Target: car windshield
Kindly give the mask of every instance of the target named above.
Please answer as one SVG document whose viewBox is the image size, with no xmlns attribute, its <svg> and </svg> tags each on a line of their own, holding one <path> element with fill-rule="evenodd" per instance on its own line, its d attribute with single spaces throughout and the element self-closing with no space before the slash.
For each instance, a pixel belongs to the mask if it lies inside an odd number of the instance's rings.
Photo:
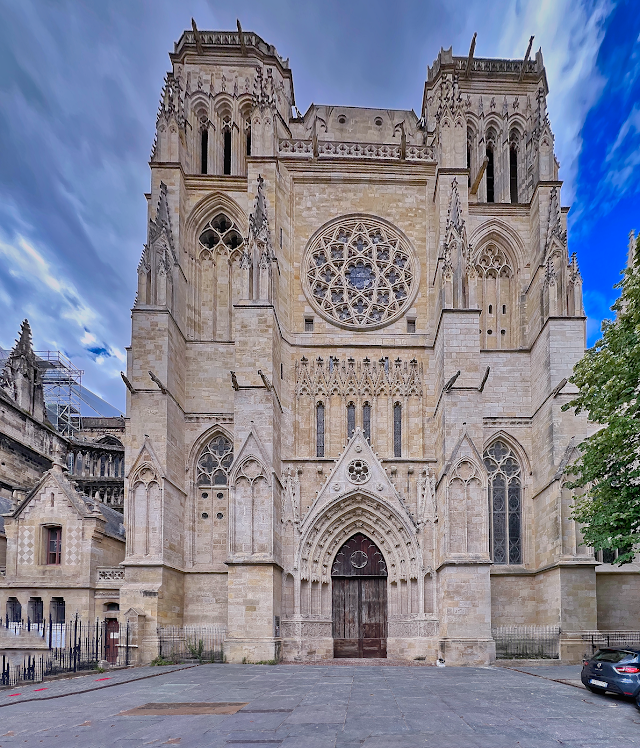
<svg viewBox="0 0 640 748">
<path fill-rule="evenodd" d="M 637 653 L 629 651 L 613 649 L 600 649 L 593 655 L 592 660 L 604 662 L 619 663 L 625 661 L 632 661 L 638 656 Z"/>
</svg>

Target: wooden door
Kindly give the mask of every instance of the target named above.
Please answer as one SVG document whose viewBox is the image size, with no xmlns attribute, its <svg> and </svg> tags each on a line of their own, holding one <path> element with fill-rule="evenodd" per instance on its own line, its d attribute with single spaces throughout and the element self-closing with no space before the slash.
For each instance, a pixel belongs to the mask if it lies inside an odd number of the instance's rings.
<svg viewBox="0 0 640 748">
<path fill-rule="evenodd" d="M 387 582 L 384 558 L 375 544 L 359 532 L 344 544 L 336 556 L 332 569 L 333 632 L 334 644 L 334 657 L 377 658 L 386 656 L 387 618 Z"/>
<path fill-rule="evenodd" d="M 117 663 L 118 656 L 119 634 L 119 623 L 117 619 L 106 619 L 105 624 L 105 634 L 106 638 L 105 649 L 105 659 L 111 664 Z"/>
</svg>

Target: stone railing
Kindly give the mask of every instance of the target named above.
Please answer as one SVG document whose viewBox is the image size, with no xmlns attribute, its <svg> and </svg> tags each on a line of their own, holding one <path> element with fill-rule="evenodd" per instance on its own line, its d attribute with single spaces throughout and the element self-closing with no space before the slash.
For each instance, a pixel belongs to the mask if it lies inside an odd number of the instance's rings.
<svg viewBox="0 0 640 748">
<path fill-rule="evenodd" d="M 311 158 L 313 155 L 313 145 L 311 140 L 291 139 L 281 139 L 279 142 L 279 154 L 282 156 L 296 157 Z"/>
<path fill-rule="evenodd" d="M 97 582 L 103 582 L 124 581 L 125 575 L 125 569 L 119 566 L 115 567 L 97 567 Z"/>
<path fill-rule="evenodd" d="M 401 144 L 379 144 L 369 143 L 321 141 L 318 145 L 318 158 L 363 159 L 390 160 L 397 161 L 402 160 Z M 279 153 L 280 157 L 313 158 L 313 140 L 299 139 L 280 139 L 279 144 Z M 435 161 L 434 147 L 425 145 L 406 145 L 405 161 Z"/>
</svg>

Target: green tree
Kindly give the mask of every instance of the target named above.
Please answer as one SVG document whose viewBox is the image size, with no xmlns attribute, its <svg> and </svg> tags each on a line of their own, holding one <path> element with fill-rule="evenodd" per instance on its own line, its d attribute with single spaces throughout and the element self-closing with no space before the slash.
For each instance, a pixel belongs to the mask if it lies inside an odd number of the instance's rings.
<svg viewBox="0 0 640 748">
<path fill-rule="evenodd" d="M 582 524 L 585 542 L 596 549 L 619 549 L 618 564 L 628 563 L 633 560 L 634 548 L 640 541 L 640 235 L 635 241 L 632 232 L 630 242 L 631 259 L 621 281 L 614 287 L 621 289 L 621 295 L 611 309 L 617 314 L 615 320 L 603 320 L 602 337 L 575 366 L 570 381 L 578 387 L 580 393 L 562 408 L 588 412 L 589 420 L 602 427 L 580 444 L 581 454 L 572 469 L 574 479 L 570 487 L 584 490 L 576 497 L 572 516 Z"/>
</svg>

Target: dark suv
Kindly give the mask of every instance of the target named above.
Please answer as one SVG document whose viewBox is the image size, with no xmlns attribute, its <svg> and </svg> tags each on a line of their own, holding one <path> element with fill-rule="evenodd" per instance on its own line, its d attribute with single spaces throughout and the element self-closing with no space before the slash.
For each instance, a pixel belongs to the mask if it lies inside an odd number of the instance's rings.
<svg viewBox="0 0 640 748">
<path fill-rule="evenodd" d="M 581 675 L 581 679 L 584 685 L 594 693 L 603 694 L 607 691 L 634 697 L 640 707 L 640 650 L 635 647 L 610 647 L 597 650 L 589 660 L 584 660 Z"/>
</svg>

